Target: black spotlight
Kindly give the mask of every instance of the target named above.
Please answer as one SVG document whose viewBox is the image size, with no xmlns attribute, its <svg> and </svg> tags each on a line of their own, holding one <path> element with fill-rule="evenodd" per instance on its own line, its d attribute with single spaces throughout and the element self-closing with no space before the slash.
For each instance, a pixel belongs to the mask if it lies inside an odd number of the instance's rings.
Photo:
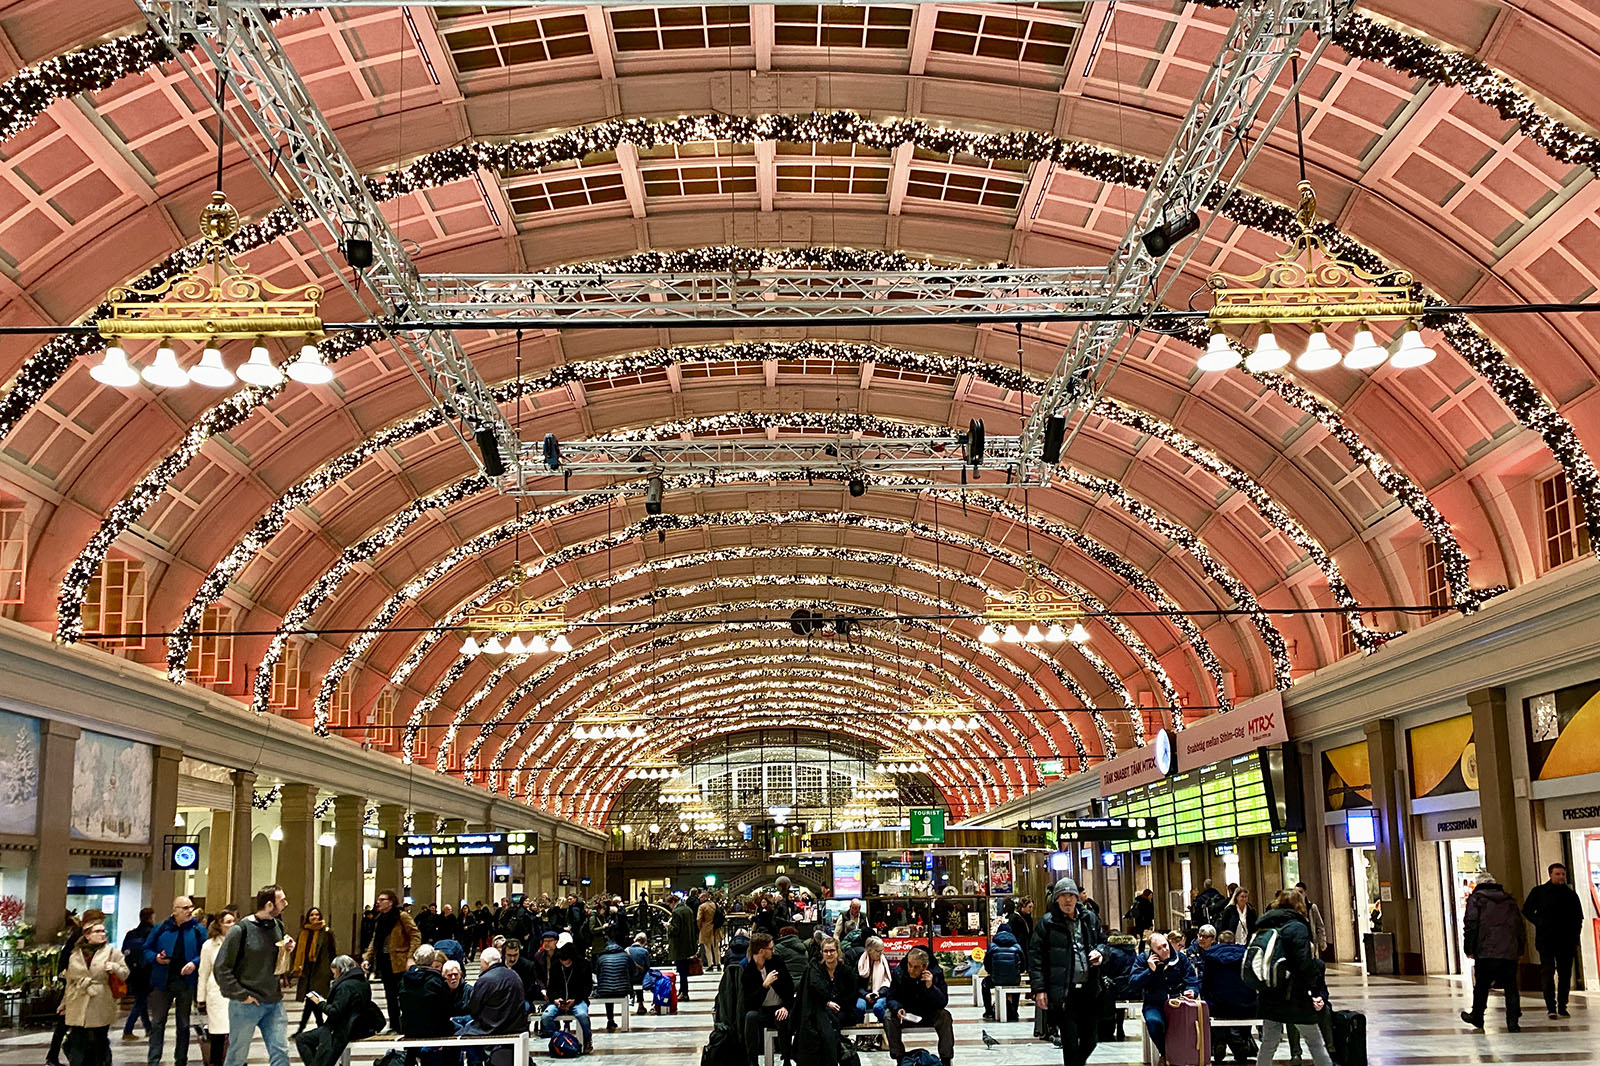
<svg viewBox="0 0 1600 1066">
<path fill-rule="evenodd" d="M 976 469 L 983 463 L 985 444 L 985 429 L 983 421 L 978 419 L 969 420 L 968 432 L 960 437 L 962 445 L 964 463 Z"/>
<path fill-rule="evenodd" d="M 856 622 L 852 619 L 841 615 L 835 618 L 833 625 L 835 633 L 840 636 L 847 637 L 851 635 L 854 631 Z"/>
<path fill-rule="evenodd" d="M 554 471 L 561 469 L 561 455 L 559 441 L 555 435 L 546 433 L 543 440 L 543 461 L 549 470 Z"/>
<path fill-rule="evenodd" d="M 848 492 L 850 496 L 858 498 L 864 495 L 867 490 L 867 482 L 861 474 L 851 475 L 847 483 Z"/>
<path fill-rule="evenodd" d="M 374 259 L 373 244 L 369 239 L 353 237 L 348 237 L 343 243 L 343 254 L 349 266 L 358 271 L 364 270 L 372 266 Z"/>
<path fill-rule="evenodd" d="M 1143 235 L 1141 239 L 1147 251 L 1152 257 L 1159 258 L 1163 256 L 1182 239 L 1195 233 L 1200 228 L 1200 221 L 1196 212 L 1190 211 L 1174 220 L 1165 220 L 1159 225 Z"/>
<path fill-rule="evenodd" d="M 1066 418 L 1060 415 L 1053 415 L 1048 418 L 1045 425 L 1042 447 L 1042 457 L 1044 462 L 1050 464 L 1059 463 L 1066 430 Z"/>
<path fill-rule="evenodd" d="M 482 456 L 484 472 L 488 477 L 499 477 L 507 471 L 501 455 L 497 437 L 492 426 L 474 429 L 474 438 Z"/>
<path fill-rule="evenodd" d="M 645 508 L 648 515 L 660 515 L 662 511 L 663 489 L 663 480 L 660 475 L 655 475 L 647 480 L 645 498 Z"/>
<path fill-rule="evenodd" d="M 790 625 L 792 630 L 796 635 L 807 636 L 821 628 L 824 624 L 822 618 L 817 614 L 805 608 L 801 608 L 794 611 L 791 615 Z"/>
</svg>

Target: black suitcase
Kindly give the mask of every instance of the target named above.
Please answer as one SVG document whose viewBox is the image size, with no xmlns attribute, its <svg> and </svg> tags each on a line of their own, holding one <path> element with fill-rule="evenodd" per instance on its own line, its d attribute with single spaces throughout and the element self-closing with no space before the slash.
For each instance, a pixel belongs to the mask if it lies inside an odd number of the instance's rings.
<svg viewBox="0 0 1600 1066">
<path fill-rule="evenodd" d="M 1337 1010 L 1330 1016 L 1333 1044 L 1329 1050 L 1333 1061 L 1339 1066 L 1367 1066 L 1367 1025 L 1365 1015 L 1358 1011 Z"/>
</svg>

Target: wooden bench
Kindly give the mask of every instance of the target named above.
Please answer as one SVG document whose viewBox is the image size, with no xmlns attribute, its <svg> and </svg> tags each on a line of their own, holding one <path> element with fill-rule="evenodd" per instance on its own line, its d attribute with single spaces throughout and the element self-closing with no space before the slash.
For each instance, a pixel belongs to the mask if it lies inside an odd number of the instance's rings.
<svg viewBox="0 0 1600 1066">
<path fill-rule="evenodd" d="M 597 1007 L 602 1008 L 609 1006 L 615 1006 L 619 1008 L 616 1013 L 620 1015 L 620 1031 L 625 1032 L 630 1031 L 630 1023 L 631 1009 L 633 1000 L 631 996 L 615 997 L 597 997 L 590 998 L 590 1005 L 591 1025 L 593 1022 Z"/>
<path fill-rule="evenodd" d="M 515 1034 L 475 1037 L 447 1037 L 406 1040 L 380 1036 L 373 1037 L 347 1044 L 341 1055 L 340 1066 L 351 1066 L 351 1049 L 357 1045 L 381 1049 L 378 1057 L 390 1050 L 437 1048 L 497 1047 L 507 1044 L 513 1044 L 513 1063 L 518 1066 L 528 1063 L 531 1052 L 531 1042 L 529 1033 L 524 1031 Z"/>
<path fill-rule="evenodd" d="M 862 1021 L 851 1026 L 843 1027 L 840 1031 L 842 1035 L 853 1032 L 883 1031 L 882 1023 L 878 1021 L 869 1009 Z M 776 1030 L 770 1029 L 763 1029 L 763 1060 L 764 1066 L 774 1066 L 775 1056 Z"/>
</svg>

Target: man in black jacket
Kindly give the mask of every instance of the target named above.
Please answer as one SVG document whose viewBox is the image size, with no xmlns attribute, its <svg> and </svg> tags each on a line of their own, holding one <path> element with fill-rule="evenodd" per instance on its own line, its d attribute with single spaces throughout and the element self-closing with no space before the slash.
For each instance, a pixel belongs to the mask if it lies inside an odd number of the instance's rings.
<svg viewBox="0 0 1600 1066">
<path fill-rule="evenodd" d="M 898 1062 L 907 1056 L 902 1029 L 909 1027 L 934 1028 L 942 1066 L 951 1066 L 954 1048 L 952 1018 L 948 1009 L 948 992 L 943 972 L 932 964 L 928 951 L 919 947 L 912 949 L 895 969 L 886 997 L 887 1004 L 883 1022 L 892 1062 Z"/>
<path fill-rule="evenodd" d="M 456 995 L 445 980 L 442 971 L 446 956 L 431 945 L 425 943 L 414 952 L 413 964 L 402 976 L 400 990 L 402 1027 L 401 1034 L 406 1039 L 448 1038 L 454 1035 L 453 1013 Z M 455 1052 L 444 1049 L 420 1049 L 422 1066 L 444 1066 L 457 1056 Z M 418 1061 L 418 1049 L 406 1048 L 406 1066 Z"/>
<path fill-rule="evenodd" d="M 333 977 L 329 997 L 322 1006 L 322 1025 L 295 1035 L 294 1040 L 304 1066 L 335 1066 L 351 1040 L 363 1039 L 376 1033 L 375 1008 L 365 974 L 355 959 L 347 955 L 340 955 L 333 960 L 331 966 Z"/>
<path fill-rule="evenodd" d="M 588 1007 L 593 985 L 589 964 L 574 944 L 570 943 L 559 948 L 557 965 L 552 968 L 546 992 L 547 1001 L 541 1020 L 541 1032 L 547 1035 L 553 1033 L 559 1016 L 570 1015 L 575 1018 L 581 1031 L 584 1053 L 592 1052 L 592 1033 Z"/>
<path fill-rule="evenodd" d="M 1548 881 L 1531 890 L 1523 907 L 1523 916 L 1536 927 L 1535 945 L 1539 953 L 1546 1007 L 1551 1019 L 1570 1017 L 1567 1007 L 1571 975 L 1584 922 L 1582 902 L 1567 880 L 1568 871 L 1563 863 L 1554 863 L 1548 867 Z"/>
<path fill-rule="evenodd" d="M 1518 962 L 1525 948 L 1525 926 L 1517 904 L 1489 872 L 1480 871 L 1478 881 L 1466 904 L 1463 924 L 1465 953 L 1473 959 L 1473 1004 L 1471 1010 L 1461 1012 L 1462 1020 L 1481 1031 L 1489 993 L 1497 985 L 1505 990 L 1508 1032 L 1520 1032 L 1520 999 L 1517 976 Z"/>
<path fill-rule="evenodd" d="M 753 1064 L 759 1059 L 763 1046 L 763 1031 L 774 1028 L 777 1033 L 776 1045 L 785 1062 L 789 1061 L 788 1035 L 791 1030 L 791 1015 L 796 1007 L 796 991 L 788 970 L 774 959 L 773 941 L 769 934 L 758 932 L 751 936 L 747 963 L 742 970 L 745 1048 Z"/>
<path fill-rule="evenodd" d="M 1097 1007 L 1105 933 L 1093 912 L 1078 907 L 1079 888 L 1073 879 L 1065 876 L 1054 885 L 1049 911 L 1037 922 L 1029 955 L 1030 979 L 1038 1011 L 1048 1012 L 1049 1021 L 1060 1033 L 1064 1066 L 1084 1066 L 1097 1044 Z"/>
</svg>

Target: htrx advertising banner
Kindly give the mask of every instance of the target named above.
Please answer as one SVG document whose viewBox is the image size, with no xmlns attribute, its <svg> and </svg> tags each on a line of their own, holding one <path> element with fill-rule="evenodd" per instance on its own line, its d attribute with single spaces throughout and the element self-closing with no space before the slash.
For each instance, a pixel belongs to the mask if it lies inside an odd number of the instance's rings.
<svg viewBox="0 0 1600 1066">
<path fill-rule="evenodd" d="M 862 857 L 860 851 L 835 851 L 832 856 L 833 874 L 833 895 L 835 899 L 847 900 L 861 898 L 863 894 L 862 875 Z"/>
</svg>

